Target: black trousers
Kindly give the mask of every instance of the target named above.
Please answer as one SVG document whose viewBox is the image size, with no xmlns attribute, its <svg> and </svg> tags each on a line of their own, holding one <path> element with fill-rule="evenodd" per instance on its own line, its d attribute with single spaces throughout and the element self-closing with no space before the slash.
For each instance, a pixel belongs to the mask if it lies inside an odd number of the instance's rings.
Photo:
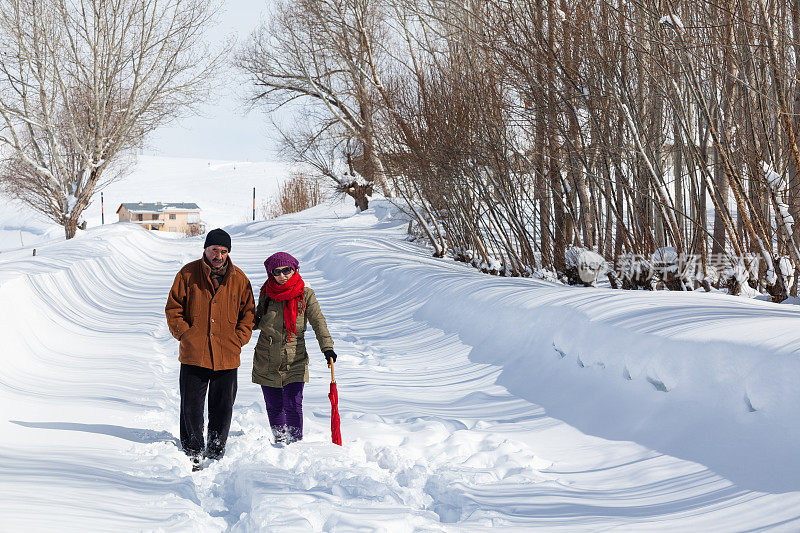
<svg viewBox="0 0 800 533">
<path fill-rule="evenodd" d="M 204 449 L 204 411 L 206 395 L 208 392 L 208 438 L 205 455 L 211 458 L 218 458 L 223 455 L 231 423 L 233 407 L 238 387 L 237 369 L 216 371 L 198 366 L 181 364 L 179 381 L 181 401 L 180 410 L 180 438 L 182 447 L 187 455 L 200 455 Z"/>
</svg>

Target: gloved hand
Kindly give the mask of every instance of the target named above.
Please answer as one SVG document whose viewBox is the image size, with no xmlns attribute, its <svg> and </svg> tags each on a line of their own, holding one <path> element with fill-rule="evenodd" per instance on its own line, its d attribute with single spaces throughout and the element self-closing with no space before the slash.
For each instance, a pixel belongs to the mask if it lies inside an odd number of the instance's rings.
<svg viewBox="0 0 800 533">
<path fill-rule="evenodd" d="M 324 351 L 324 356 L 328 365 L 336 361 L 337 357 L 336 353 L 332 350 L 328 350 Z"/>
</svg>

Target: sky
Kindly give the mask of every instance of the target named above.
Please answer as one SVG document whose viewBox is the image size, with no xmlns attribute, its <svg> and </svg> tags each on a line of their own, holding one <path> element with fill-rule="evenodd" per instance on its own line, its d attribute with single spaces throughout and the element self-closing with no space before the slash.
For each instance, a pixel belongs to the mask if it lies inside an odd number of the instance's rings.
<svg viewBox="0 0 800 533">
<path fill-rule="evenodd" d="M 150 136 L 142 153 L 148 155 L 201 158 L 238 161 L 261 161 L 276 160 L 275 145 L 276 133 L 264 113 L 258 110 L 247 111 L 245 102 L 247 83 L 243 76 L 231 68 L 223 77 L 227 83 L 216 91 L 215 98 L 201 105 L 198 114 L 194 114 L 157 130 Z M 238 45 L 242 44 L 265 16 L 270 0 L 226 0 L 219 15 L 219 21 L 207 35 L 209 42 L 219 45 L 230 37 L 235 38 Z"/>
</svg>

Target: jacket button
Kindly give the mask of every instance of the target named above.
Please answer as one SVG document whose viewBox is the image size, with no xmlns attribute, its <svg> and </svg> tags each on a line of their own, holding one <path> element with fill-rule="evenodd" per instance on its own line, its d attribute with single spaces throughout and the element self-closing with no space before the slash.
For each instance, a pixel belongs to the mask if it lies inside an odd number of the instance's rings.
<svg viewBox="0 0 800 533">
<path fill-rule="evenodd" d="M 216 321 L 212 318 L 211 321 L 213 323 Z"/>
<path fill-rule="evenodd" d="M 214 335 L 214 333 L 212 333 L 211 332 L 210 337 L 213 337 Z"/>
</svg>

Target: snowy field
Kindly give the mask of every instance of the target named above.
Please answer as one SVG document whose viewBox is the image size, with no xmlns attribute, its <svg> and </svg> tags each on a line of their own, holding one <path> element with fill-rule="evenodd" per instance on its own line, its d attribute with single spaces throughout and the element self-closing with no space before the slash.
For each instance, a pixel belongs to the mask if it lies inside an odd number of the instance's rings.
<svg viewBox="0 0 800 533">
<path fill-rule="evenodd" d="M 800 309 L 717 294 L 630 292 L 557 286 L 540 280 L 492 278 L 454 261 L 432 258 L 426 250 L 404 240 L 406 223 L 385 200 L 376 200 L 369 211 L 356 214 L 350 203 L 332 201 L 302 213 L 264 222 L 244 223 L 238 211 L 219 216 L 233 236 L 232 260 L 259 286 L 264 280 L 263 259 L 281 249 L 298 256 L 304 278 L 316 291 L 336 344 L 343 448 L 330 444 L 327 367 L 314 350 L 305 404 L 306 440 L 284 448 L 273 448 L 260 389 L 249 381 L 254 341 L 244 349 L 232 429 L 225 458 L 194 474 L 178 445 L 178 346 L 166 328 L 163 311 L 167 292 L 179 267 L 201 255 L 202 239 L 177 238 L 127 225 L 92 226 L 73 240 L 40 242 L 36 258 L 27 248 L 0 253 L 0 331 L 5 342 L 0 361 L 0 513 L 3 531 L 475 531 L 502 526 L 508 530 L 587 531 L 727 531 L 800 529 Z M 149 192 L 145 200 L 184 201 L 165 190 Z M 195 201 L 223 213 L 212 195 Z"/>
<path fill-rule="evenodd" d="M 201 209 L 201 219 L 208 229 L 252 221 L 253 187 L 256 188 L 256 216 L 259 220 L 261 204 L 274 196 L 280 185 L 289 175 L 290 165 L 273 162 L 240 162 L 139 155 L 130 169 L 130 175 L 125 179 L 112 182 L 103 189 L 105 223 L 110 224 L 118 221 L 117 209 L 121 203 L 136 202 L 195 202 Z M 3 206 L 0 210 L 0 253 L 25 247 L 32 248 L 41 243 L 53 240 L 64 240 L 64 230 L 41 215 L 17 203 L 3 199 Z M 83 215 L 89 229 L 102 224 L 100 192 L 98 190 Z"/>
</svg>

